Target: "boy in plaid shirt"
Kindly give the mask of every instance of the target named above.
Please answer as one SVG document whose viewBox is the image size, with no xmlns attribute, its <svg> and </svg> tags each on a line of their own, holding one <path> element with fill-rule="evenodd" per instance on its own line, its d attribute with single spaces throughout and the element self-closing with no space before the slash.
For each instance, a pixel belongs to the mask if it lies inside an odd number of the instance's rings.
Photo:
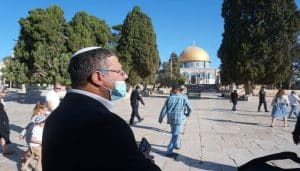
<svg viewBox="0 0 300 171">
<path fill-rule="evenodd" d="M 159 123 L 161 123 L 165 115 L 167 115 L 167 123 L 170 124 L 171 128 L 172 137 L 169 146 L 168 144 L 167 155 L 172 155 L 173 153 L 173 149 L 179 149 L 180 147 L 179 137 L 181 125 L 183 124 L 183 122 L 185 115 L 185 107 L 187 110 L 186 116 L 189 116 L 191 112 L 191 106 L 188 101 L 187 97 L 180 93 L 180 86 L 176 85 L 172 87 L 172 91 L 171 95 L 167 98 L 165 103 L 161 111 L 159 118 Z"/>
</svg>

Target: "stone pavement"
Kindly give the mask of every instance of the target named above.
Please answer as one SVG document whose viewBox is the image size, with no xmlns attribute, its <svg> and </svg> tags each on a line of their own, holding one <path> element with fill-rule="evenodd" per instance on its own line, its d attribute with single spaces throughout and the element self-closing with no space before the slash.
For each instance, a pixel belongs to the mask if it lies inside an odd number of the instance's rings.
<svg viewBox="0 0 300 171">
<path fill-rule="evenodd" d="M 171 158 L 165 156 L 166 148 L 170 140 L 170 127 L 166 123 L 166 117 L 161 125 L 158 122 L 158 117 L 166 96 L 154 95 L 151 97 L 144 97 L 145 105 L 140 107 L 140 113 L 145 119 L 144 121 L 135 125 L 131 126 L 134 132 L 137 141 L 141 140 L 145 136 L 152 145 L 152 153 L 155 157 L 155 162 L 164 171 L 169 171 L 220 170 L 227 171 L 236 170 L 236 167 L 252 159 L 269 154 L 285 151 L 294 151 L 300 156 L 300 146 L 293 145 L 291 133 L 295 124 L 295 119 L 289 120 L 289 127 L 283 127 L 283 122 L 279 120 L 273 128 L 269 127 L 271 122 L 270 113 L 261 112 L 257 112 L 258 97 L 250 97 L 249 101 L 239 101 L 238 106 L 238 112 L 234 112 L 230 111 L 231 105 L 227 99 L 223 99 L 214 94 L 205 93 L 202 99 L 190 99 L 193 111 L 192 114 L 187 120 L 184 133 L 181 137 L 181 150 L 174 150 L 179 156 Z M 20 157 L 22 152 L 27 149 L 25 142 L 18 140 L 19 133 L 30 119 L 31 113 L 34 105 L 32 100 L 26 101 L 14 98 L 11 93 L 7 100 L 7 108 L 11 126 L 11 139 L 17 148 L 17 153 L 4 156 L 0 153 L 0 171 L 12 171 L 20 169 Z M 131 110 L 128 98 L 116 102 L 113 111 L 118 114 L 128 122 Z M 299 166 L 288 159 L 283 161 L 272 161 L 271 164 L 287 168 L 294 168 Z M 272 98 L 268 98 L 268 106 Z"/>
</svg>

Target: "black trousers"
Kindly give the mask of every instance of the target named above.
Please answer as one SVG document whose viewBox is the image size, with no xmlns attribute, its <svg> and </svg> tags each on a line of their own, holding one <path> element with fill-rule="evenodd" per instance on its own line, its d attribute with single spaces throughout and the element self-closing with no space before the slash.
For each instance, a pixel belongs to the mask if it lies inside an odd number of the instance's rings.
<svg viewBox="0 0 300 171">
<path fill-rule="evenodd" d="M 258 111 L 260 111 L 261 105 L 264 104 L 264 106 L 265 112 L 269 111 L 267 109 L 267 105 L 265 100 L 259 100 Z"/>
<path fill-rule="evenodd" d="M 139 115 L 138 108 L 140 106 L 136 105 L 131 105 L 132 109 L 131 117 L 130 120 L 130 124 L 133 124 L 134 122 L 134 117 L 138 117 L 137 118 L 140 122 L 141 118 Z"/>
</svg>

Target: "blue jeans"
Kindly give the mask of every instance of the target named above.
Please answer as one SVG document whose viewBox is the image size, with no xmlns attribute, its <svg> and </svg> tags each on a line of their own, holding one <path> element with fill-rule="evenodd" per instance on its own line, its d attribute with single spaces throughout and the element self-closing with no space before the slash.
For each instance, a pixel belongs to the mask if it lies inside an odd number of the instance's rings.
<svg viewBox="0 0 300 171">
<path fill-rule="evenodd" d="M 298 112 L 297 105 L 291 105 L 291 110 L 289 114 L 289 116 L 290 118 L 292 114 L 295 114 L 296 117 L 298 117 Z"/>
<path fill-rule="evenodd" d="M 183 120 L 180 127 L 180 131 L 183 132 L 184 126 L 186 121 L 186 117 L 184 116 Z"/>
<path fill-rule="evenodd" d="M 180 147 L 179 136 L 181 127 L 182 126 L 178 124 L 178 125 L 173 124 L 169 125 L 171 126 L 171 130 L 172 136 L 170 143 L 168 146 L 167 151 L 167 153 L 172 153 L 174 148 L 176 147 Z"/>
<path fill-rule="evenodd" d="M 236 111 L 237 109 L 236 108 L 237 102 L 232 102 L 233 105 L 232 110 L 232 111 Z"/>
</svg>

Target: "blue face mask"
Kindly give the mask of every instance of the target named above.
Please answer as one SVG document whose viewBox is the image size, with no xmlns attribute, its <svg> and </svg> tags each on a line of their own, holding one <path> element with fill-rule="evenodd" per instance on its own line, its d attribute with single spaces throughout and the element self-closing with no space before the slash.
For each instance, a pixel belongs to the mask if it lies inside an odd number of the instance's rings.
<svg viewBox="0 0 300 171">
<path fill-rule="evenodd" d="M 126 85 L 125 81 L 115 81 L 115 88 L 112 90 L 110 90 L 111 101 L 119 100 L 120 99 L 124 97 L 125 97 L 126 93 Z"/>
</svg>

